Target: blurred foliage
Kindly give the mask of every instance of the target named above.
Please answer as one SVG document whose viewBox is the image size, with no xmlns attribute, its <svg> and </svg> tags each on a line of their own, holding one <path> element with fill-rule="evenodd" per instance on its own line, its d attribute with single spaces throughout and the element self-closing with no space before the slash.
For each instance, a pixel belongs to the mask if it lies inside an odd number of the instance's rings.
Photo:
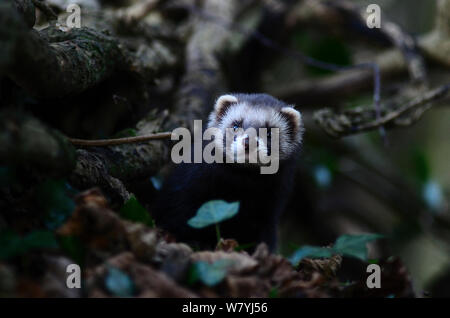
<svg viewBox="0 0 450 318">
<path fill-rule="evenodd" d="M 74 210 L 75 204 L 70 195 L 75 195 L 75 190 L 71 188 L 69 184 L 61 180 L 47 180 L 41 184 L 36 192 L 36 201 L 38 205 L 45 214 L 45 223 L 48 229 L 54 230 L 64 223 Z"/>
<path fill-rule="evenodd" d="M 24 254 L 32 250 L 39 249 L 54 249 L 58 247 L 58 243 L 53 233 L 49 231 L 34 231 L 25 236 L 21 236 L 16 233 L 12 231 L 5 231 L 0 234 L 0 259 L 8 259 L 14 257 L 18 255 Z"/>
<path fill-rule="evenodd" d="M 149 226 L 154 227 L 154 221 L 147 210 L 139 203 L 135 196 L 132 196 L 122 207 L 120 210 L 120 215 L 125 219 L 132 221 L 141 223 Z"/>
<path fill-rule="evenodd" d="M 79 237 L 73 236 L 61 236 L 59 239 L 59 246 L 60 244 L 62 250 L 74 261 L 81 267 L 84 265 L 84 260 L 86 249 Z"/>
<path fill-rule="evenodd" d="M 389 130 L 385 144 L 378 131 L 336 140 L 327 139 L 312 122 L 310 114 L 316 106 L 304 105 L 302 100 L 297 100 L 298 106 L 304 116 L 306 131 L 302 154 L 299 159 L 300 171 L 290 208 L 283 216 L 287 229 L 281 231 L 286 238 L 284 242 L 302 242 L 291 257 L 291 263 L 298 264 L 303 258 L 322 258 L 340 254 L 371 263 L 378 263 L 382 256 L 399 255 L 411 272 L 419 291 L 431 281 L 437 287 L 440 280 L 432 278 L 450 273 L 448 233 L 435 231 L 433 226 L 439 223 L 437 216 L 448 217 L 449 187 L 450 178 L 448 160 L 449 155 L 448 130 L 450 118 L 443 107 L 425 116 L 416 125 L 403 129 Z M 0 259 L 9 261 L 20 255 L 45 249 L 60 249 L 75 262 L 83 266 L 90 248 L 77 236 L 54 236 L 53 232 L 65 222 L 75 209 L 74 196 L 77 192 L 64 180 L 54 180 L 44 176 L 36 182 L 26 169 L 0 165 L 0 188 L 8 188 L 2 206 L 15 207 L 0 215 L 0 229 L 10 228 L 14 229 L 0 232 Z M 136 129 L 128 128 L 131 118 L 124 119 L 126 124 L 114 122 L 114 113 L 108 103 L 101 109 L 101 100 L 118 93 L 117 88 L 112 85 L 106 94 L 97 88 L 83 96 L 61 101 L 36 101 L 15 86 L 9 93 L 16 107 L 29 108 L 47 124 L 55 126 L 68 135 L 98 136 L 118 138 L 136 136 Z M 375 40 L 353 46 L 351 39 L 326 30 L 303 27 L 290 30 L 286 45 L 318 60 L 346 66 L 358 61 L 373 60 L 380 49 Z M 411 33 L 424 32 L 432 28 L 435 1 L 411 0 L 379 0 L 385 15 Z M 279 53 L 274 53 L 275 61 L 267 61 L 265 54 L 261 64 L 254 68 L 267 73 L 273 80 L 272 85 L 302 81 L 330 75 L 335 73 L 303 64 Z M 218 224 L 239 212 L 239 202 L 211 201 L 204 204 L 188 223 L 196 229 Z M 222 260 L 214 262 L 194 262 L 189 270 L 189 284 L 199 283 L 209 286 L 217 286 L 225 278 L 230 262 Z M 130 297 L 138 292 L 130 275 L 113 266 L 108 266 L 103 288 L 118 297 Z M 124 219 L 154 227 L 154 222 L 150 214 L 133 195 L 120 209 L 119 215 Z M 372 105 L 372 91 L 368 89 L 341 100 L 330 99 L 327 104 L 319 107 L 353 108 Z M 388 78 L 382 80 L 382 103 L 409 85 L 407 75 L 400 80 Z M 430 84 L 448 82 L 449 75 L 441 67 L 426 65 Z M 380 242 L 370 256 L 377 259 L 368 259 L 367 243 L 382 238 L 379 234 L 346 235 L 342 233 L 384 232 L 391 239 Z M 168 100 L 161 103 L 162 108 L 175 102 L 174 94 L 179 74 L 172 79 L 168 74 L 168 82 L 172 82 Z M 163 99 L 152 91 L 161 87 L 150 87 L 147 92 L 152 98 L 152 104 L 140 103 L 146 111 Z M 138 113 L 131 102 L 123 113 L 118 112 L 118 118 Z M 162 180 L 159 175 L 148 177 L 156 190 L 161 188 Z M 86 119 L 83 115 L 82 101 L 90 99 L 95 108 L 87 104 Z M 234 247 L 233 251 L 242 251 L 256 244 L 245 244 Z M 272 287 L 269 297 L 278 297 L 281 289 Z M 281 43 L 285 35 L 274 33 L 273 41 Z M 270 65 L 281 61 L 280 72 L 274 72 Z M 47 109 L 40 107 L 47 103 L 60 106 Z M 244 36 L 235 31 L 237 38 L 232 43 L 241 41 Z M 257 59 L 253 51 L 244 61 Z M 241 18 L 243 25 L 258 23 Z M 243 71 L 238 63 L 238 76 L 244 76 Z M 29 230 L 29 226 L 51 230 Z M 321 247 L 335 240 L 333 247 Z M 366 5 L 373 2 L 364 0 L 357 3 Z M 68 113 L 63 116 L 57 113 L 57 109 Z M 129 104 L 125 97 L 122 104 Z M 149 202 L 155 198 L 149 194 Z M 137 88 L 131 84 L 133 93 Z M 18 204 L 18 197 L 24 200 Z M 254 50 L 264 52 L 259 47 Z"/>
<path fill-rule="evenodd" d="M 332 63 L 343 66 L 347 66 L 352 64 L 352 59 L 350 50 L 346 44 L 341 39 L 328 34 L 318 33 L 311 34 L 310 32 L 299 30 L 293 34 L 292 39 L 295 48 L 296 48 L 308 56 L 324 62 Z M 308 74 L 314 76 L 320 76 L 332 74 L 334 72 L 311 66 L 307 66 Z"/>
</svg>

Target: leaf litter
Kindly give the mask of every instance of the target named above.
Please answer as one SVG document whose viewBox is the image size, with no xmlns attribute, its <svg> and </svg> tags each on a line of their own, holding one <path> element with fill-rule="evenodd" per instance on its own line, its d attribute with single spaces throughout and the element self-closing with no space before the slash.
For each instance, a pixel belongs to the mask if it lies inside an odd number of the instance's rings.
<svg viewBox="0 0 450 318">
<path fill-rule="evenodd" d="M 376 235 L 338 238 L 334 246 L 319 248 L 304 246 L 288 258 L 270 252 L 264 243 L 257 245 L 252 254 L 240 248 L 240 244 L 231 238 L 221 238 L 215 251 L 196 251 L 183 242 L 176 242 L 170 234 L 154 226 L 150 218 L 142 217 L 142 209 L 136 200 L 127 206 L 138 206 L 138 214 L 128 211 L 113 211 L 99 189 L 92 189 L 76 195 L 74 211 L 56 231 L 53 239 L 47 234 L 33 234 L 44 242 L 41 247 L 38 240 L 34 245 L 29 242 L 29 235 L 21 238 L 14 236 L 14 244 L 19 245 L 19 251 L 10 250 L 0 262 L 0 296 L 55 297 L 188 297 L 368 297 L 409 297 L 414 296 L 411 280 L 406 269 L 399 259 L 380 260 L 378 264 L 383 264 L 382 279 L 385 283 L 381 289 L 371 290 L 366 287 L 364 278 L 358 281 L 344 282 L 339 279 L 339 271 L 342 265 L 343 256 L 352 256 L 361 259 L 362 266 L 367 266 L 365 244 L 380 237 Z M 69 289 L 65 286 L 67 264 L 81 262 L 82 290 Z"/>
</svg>

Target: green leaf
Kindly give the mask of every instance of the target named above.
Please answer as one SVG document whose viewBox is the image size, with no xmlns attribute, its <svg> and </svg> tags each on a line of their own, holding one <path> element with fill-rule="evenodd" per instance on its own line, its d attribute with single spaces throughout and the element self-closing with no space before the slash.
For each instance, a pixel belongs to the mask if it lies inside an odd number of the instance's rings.
<svg viewBox="0 0 450 318">
<path fill-rule="evenodd" d="M 211 287 L 216 285 L 222 281 L 225 277 L 227 273 L 228 268 L 233 264 L 233 260 L 218 260 L 218 261 L 211 263 L 200 261 L 193 264 L 192 278 L 198 279 L 206 285 Z"/>
<path fill-rule="evenodd" d="M 302 259 L 307 258 L 325 258 L 330 257 L 333 255 L 333 251 L 331 248 L 319 247 L 318 247 L 306 245 L 296 250 L 293 254 L 289 259 L 289 260 L 295 267 L 299 264 Z"/>
<path fill-rule="evenodd" d="M 125 273 L 121 270 L 110 266 L 108 269 L 108 273 L 105 279 L 105 285 L 108 290 L 114 295 L 120 297 L 129 297 L 133 296 L 135 289 L 134 283 L 127 273 Z"/>
<path fill-rule="evenodd" d="M 364 261 L 368 260 L 367 259 L 367 249 L 366 245 L 367 243 L 378 239 L 384 237 L 379 234 L 363 234 L 359 235 L 343 235 L 338 238 L 335 243 L 333 247 L 335 254 L 339 254 L 352 257 L 358 258 Z"/>
<path fill-rule="evenodd" d="M 297 249 L 289 259 L 290 262 L 296 267 L 303 258 L 326 258 L 337 254 L 360 259 L 367 262 L 367 243 L 383 237 L 383 235 L 377 234 L 361 234 L 359 235 L 343 235 L 339 237 L 331 248 L 319 247 L 306 245 Z"/>
<path fill-rule="evenodd" d="M 214 200 L 205 203 L 199 208 L 196 215 L 187 222 L 191 227 L 198 228 L 203 228 L 223 221 L 231 218 L 238 213 L 240 202 L 235 202 L 229 203 L 225 201 L 221 200 Z"/>
<path fill-rule="evenodd" d="M 150 214 L 139 202 L 133 195 L 122 207 L 120 210 L 120 215 L 125 219 L 136 222 L 142 223 L 149 226 L 154 227 L 154 222 Z"/>
<path fill-rule="evenodd" d="M 0 259 L 7 259 L 28 252 L 29 250 L 41 248 L 48 249 L 58 248 L 58 244 L 55 237 L 53 233 L 48 231 L 35 231 L 23 237 L 11 231 L 9 231 L 0 233 Z"/>
</svg>

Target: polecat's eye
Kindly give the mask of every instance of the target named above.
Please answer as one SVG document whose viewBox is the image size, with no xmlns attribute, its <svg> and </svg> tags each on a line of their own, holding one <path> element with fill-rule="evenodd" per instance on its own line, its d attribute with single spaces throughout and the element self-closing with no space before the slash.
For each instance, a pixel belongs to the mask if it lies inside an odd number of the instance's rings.
<svg viewBox="0 0 450 318">
<path fill-rule="evenodd" d="M 234 123 L 233 121 L 232 127 L 234 131 L 237 131 L 240 127 L 241 129 L 241 122 L 239 122 L 235 121 Z"/>
</svg>

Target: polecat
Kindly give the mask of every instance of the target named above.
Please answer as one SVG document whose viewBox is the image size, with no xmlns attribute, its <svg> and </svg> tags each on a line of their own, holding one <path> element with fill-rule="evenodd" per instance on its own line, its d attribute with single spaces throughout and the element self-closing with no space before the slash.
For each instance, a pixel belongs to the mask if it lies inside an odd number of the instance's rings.
<svg viewBox="0 0 450 318">
<path fill-rule="evenodd" d="M 151 211 L 157 226 L 167 230 L 181 241 L 195 244 L 202 248 L 211 248 L 217 243 L 214 226 L 201 229 L 196 229 L 188 225 L 188 220 L 194 216 L 201 205 L 209 200 L 224 200 L 229 202 L 240 201 L 239 214 L 219 224 L 222 238 L 234 238 L 242 245 L 266 242 L 272 251 L 276 248 L 278 219 L 284 208 L 292 186 L 295 165 L 302 139 L 303 127 L 301 114 L 291 106 L 267 94 L 227 94 L 218 98 L 209 117 L 208 127 L 215 127 L 223 131 L 223 139 L 216 138 L 214 142 L 223 152 L 224 157 L 237 159 L 231 150 L 244 151 L 246 163 L 202 163 L 184 163 L 178 164 L 163 186 L 155 206 Z M 261 162 L 249 163 L 249 135 L 245 132 L 252 127 L 256 129 L 269 128 L 267 139 L 256 135 L 256 151 L 259 156 L 271 156 L 273 140 L 270 128 L 278 128 L 279 144 L 279 168 L 275 174 L 261 174 Z M 227 142 L 226 131 L 235 132 L 233 139 Z"/>
</svg>

